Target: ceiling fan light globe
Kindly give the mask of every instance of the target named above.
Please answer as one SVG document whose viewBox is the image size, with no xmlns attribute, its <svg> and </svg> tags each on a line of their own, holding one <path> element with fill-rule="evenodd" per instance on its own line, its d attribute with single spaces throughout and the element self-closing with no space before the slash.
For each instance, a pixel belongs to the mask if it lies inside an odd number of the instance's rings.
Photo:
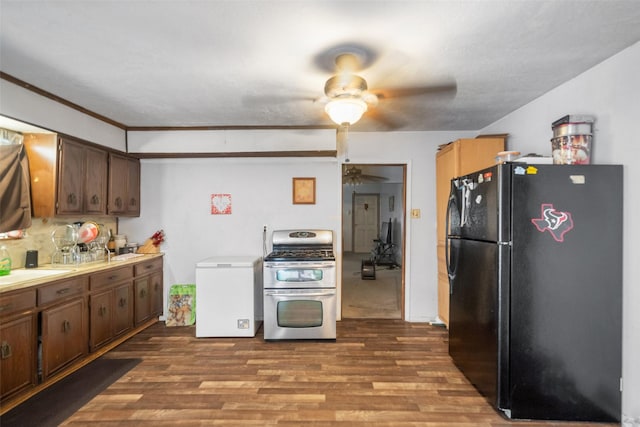
<svg viewBox="0 0 640 427">
<path fill-rule="evenodd" d="M 325 111 L 334 122 L 339 125 L 346 123 L 351 125 L 357 122 L 367 110 L 367 104 L 362 100 L 358 98 L 344 98 L 340 99 L 335 99 L 330 101 L 325 107 Z"/>
</svg>

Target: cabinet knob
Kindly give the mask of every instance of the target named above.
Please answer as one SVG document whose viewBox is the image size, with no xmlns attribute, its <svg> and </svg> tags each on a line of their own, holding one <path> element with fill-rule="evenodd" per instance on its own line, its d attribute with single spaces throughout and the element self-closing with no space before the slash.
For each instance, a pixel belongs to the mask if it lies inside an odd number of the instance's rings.
<svg viewBox="0 0 640 427">
<path fill-rule="evenodd" d="M 147 292 L 145 289 L 141 289 L 139 293 L 140 297 L 143 298 L 146 296 Z"/>
<path fill-rule="evenodd" d="M 11 346 L 8 342 L 4 341 L 3 341 L 0 347 L 0 358 L 2 359 L 6 359 L 12 356 L 12 350 Z"/>
<path fill-rule="evenodd" d="M 65 333 L 71 330 L 71 325 L 69 321 L 68 320 L 64 320 L 62 324 L 62 329 Z"/>
<path fill-rule="evenodd" d="M 127 303 L 127 299 L 123 297 L 124 298 L 120 298 L 119 302 L 119 306 L 122 307 L 126 307 Z"/>
<path fill-rule="evenodd" d="M 135 198 L 131 198 L 129 204 L 132 206 L 136 206 L 137 202 Z"/>
<path fill-rule="evenodd" d="M 121 208 L 123 203 L 122 204 L 122 200 L 121 197 L 117 197 L 115 200 L 115 204 L 117 208 Z"/>
<path fill-rule="evenodd" d="M 90 202 L 93 205 L 98 205 L 100 200 L 100 198 L 96 195 L 95 194 L 91 197 Z"/>
<path fill-rule="evenodd" d="M 67 200 L 68 204 L 73 205 L 75 205 L 77 201 L 77 197 L 76 197 L 75 193 L 70 193 L 67 198 Z"/>
</svg>

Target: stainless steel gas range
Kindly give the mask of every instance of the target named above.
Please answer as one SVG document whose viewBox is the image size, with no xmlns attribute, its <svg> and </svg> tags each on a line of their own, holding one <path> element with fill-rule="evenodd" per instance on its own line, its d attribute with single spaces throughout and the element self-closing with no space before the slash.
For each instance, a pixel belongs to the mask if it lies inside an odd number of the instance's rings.
<svg viewBox="0 0 640 427">
<path fill-rule="evenodd" d="M 309 339 L 336 339 L 336 313 L 337 309 L 336 278 L 336 265 L 333 250 L 333 232 L 329 230 L 275 230 L 272 235 L 273 251 L 264 258 L 263 271 L 264 305 L 264 340 Z"/>
</svg>

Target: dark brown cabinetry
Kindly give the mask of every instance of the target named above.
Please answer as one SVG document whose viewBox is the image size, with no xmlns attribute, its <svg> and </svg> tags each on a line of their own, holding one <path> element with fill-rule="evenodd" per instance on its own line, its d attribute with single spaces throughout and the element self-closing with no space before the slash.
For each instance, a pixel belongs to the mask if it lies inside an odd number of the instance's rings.
<svg viewBox="0 0 640 427">
<path fill-rule="evenodd" d="M 32 387 L 37 383 L 37 367 L 36 363 L 37 343 L 37 316 L 35 312 L 36 300 L 36 291 L 32 289 L 0 296 L 0 398 L 5 398 Z"/>
<path fill-rule="evenodd" d="M 88 351 L 88 323 L 86 294 L 88 281 L 86 276 L 62 281 L 38 289 L 38 306 L 48 307 L 41 311 L 42 379 L 45 380 L 53 374 L 80 358 L 86 355 Z"/>
<path fill-rule="evenodd" d="M 94 351 L 123 333 L 132 329 L 134 308 L 133 293 L 133 267 L 129 266 L 90 275 L 90 295 L 89 299 L 90 313 L 90 325 L 89 344 L 90 350 Z"/>
<path fill-rule="evenodd" d="M 17 290 L 0 290 L 0 402 L 17 401 L 26 393 L 77 369 L 84 361 L 95 357 L 153 322 L 162 311 L 163 291 L 163 256 L 151 256 L 144 259 L 117 264 L 85 273 L 73 273 L 65 278 Z"/>
<path fill-rule="evenodd" d="M 162 302 L 163 292 L 162 258 L 155 259 L 135 265 L 135 280 L 134 284 L 135 296 L 135 323 L 137 325 L 162 312 L 163 306 Z"/>
<path fill-rule="evenodd" d="M 111 153 L 109 163 L 109 195 L 108 212 L 110 215 L 127 216 L 140 216 L 140 166 L 139 159 L 132 158 L 113 153 Z"/>
<path fill-rule="evenodd" d="M 138 159 L 115 153 L 70 137 L 53 134 L 25 134 L 24 142 L 28 155 L 31 180 L 33 213 L 35 217 L 94 215 L 140 216 L 140 163 Z"/>
<path fill-rule="evenodd" d="M 91 214 L 106 215 L 108 156 L 106 151 L 67 137 L 57 137 L 52 134 L 33 134 L 27 136 L 25 140 L 30 166 L 32 197 L 34 216 L 39 217 L 49 217 L 57 215 L 74 215 Z"/>
</svg>

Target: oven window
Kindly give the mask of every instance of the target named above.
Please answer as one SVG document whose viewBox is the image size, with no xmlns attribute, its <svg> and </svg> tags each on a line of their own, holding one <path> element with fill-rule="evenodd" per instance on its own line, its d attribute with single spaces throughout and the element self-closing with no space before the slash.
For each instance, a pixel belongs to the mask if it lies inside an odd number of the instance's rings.
<svg viewBox="0 0 640 427">
<path fill-rule="evenodd" d="M 302 269 L 286 268 L 288 269 L 276 270 L 276 279 L 281 282 L 299 282 L 318 281 L 322 280 L 323 276 L 323 270 L 319 269 Z"/>
<path fill-rule="evenodd" d="M 321 301 L 305 300 L 293 300 L 291 301 L 279 301 L 277 304 L 277 322 L 279 327 L 301 328 L 310 327 L 318 327 L 323 325 L 323 309 Z"/>
</svg>

